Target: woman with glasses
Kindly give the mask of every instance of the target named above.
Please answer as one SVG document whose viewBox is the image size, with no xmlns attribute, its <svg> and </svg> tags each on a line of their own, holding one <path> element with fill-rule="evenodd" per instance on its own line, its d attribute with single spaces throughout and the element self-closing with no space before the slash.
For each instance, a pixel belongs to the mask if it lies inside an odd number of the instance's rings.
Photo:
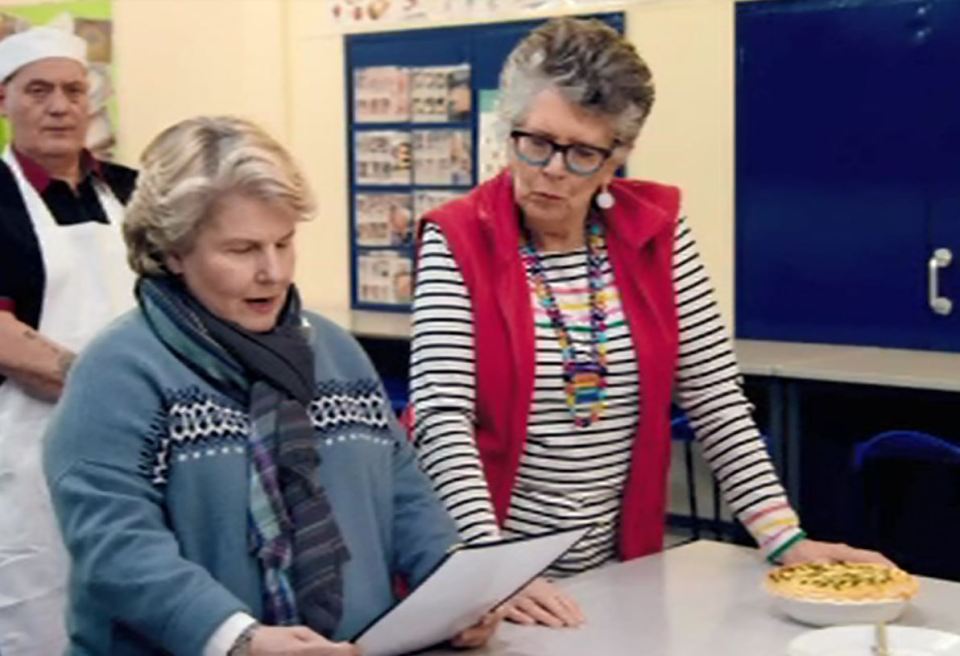
<svg viewBox="0 0 960 656">
<path fill-rule="evenodd" d="M 649 182 L 614 178 L 633 146 L 655 99 L 651 73 L 631 44 L 600 22 L 566 18 L 549 21 L 526 37 L 510 55 L 501 74 L 500 117 L 509 130 L 510 158 L 507 169 L 463 198 L 427 214 L 423 219 L 414 303 L 411 386 L 414 436 L 420 461 L 467 541 L 490 540 L 585 524 L 596 528 L 547 572 L 549 577 L 575 574 L 616 559 L 632 558 L 661 550 L 670 446 L 669 409 L 673 393 L 689 418 L 730 507 L 771 560 L 882 560 L 881 555 L 807 539 L 778 481 L 743 394 L 734 355 L 675 188 Z M 519 622 L 571 627 L 584 620 L 575 602 L 544 578 L 536 581 L 514 599 L 507 617 Z"/>
</svg>

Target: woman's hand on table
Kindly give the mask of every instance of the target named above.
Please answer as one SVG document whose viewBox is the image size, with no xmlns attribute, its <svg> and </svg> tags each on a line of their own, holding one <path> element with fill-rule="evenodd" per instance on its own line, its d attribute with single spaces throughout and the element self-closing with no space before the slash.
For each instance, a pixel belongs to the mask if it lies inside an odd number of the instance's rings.
<svg viewBox="0 0 960 656">
<path fill-rule="evenodd" d="M 495 632 L 497 627 L 506 614 L 506 609 L 504 605 L 487 614 L 475 625 L 466 629 L 450 641 L 451 645 L 457 648 L 475 648 L 484 646 Z"/>
<path fill-rule="evenodd" d="M 362 653 L 355 645 L 345 642 L 332 642 L 305 626 L 282 627 L 278 626 L 260 626 L 254 631 L 249 647 L 249 656 L 358 656 Z"/>
<path fill-rule="evenodd" d="M 783 553 L 780 559 L 784 565 L 790 565 L 808 562 L 828 563 L 847 562 L 872 563 L 890 566 L 897 566 L 879 552 L 855 548 L 842 543 L 823 542 L 809 539 L 803 539 Z"/>
<path fill-rule="evenodd" d="M 545 578 L 539 577 L 504 604 L 507 620 L 525 625 L 541 624 L 555 628 L 580 626 L 586 620 L 576 601 Z"/>
</svg>

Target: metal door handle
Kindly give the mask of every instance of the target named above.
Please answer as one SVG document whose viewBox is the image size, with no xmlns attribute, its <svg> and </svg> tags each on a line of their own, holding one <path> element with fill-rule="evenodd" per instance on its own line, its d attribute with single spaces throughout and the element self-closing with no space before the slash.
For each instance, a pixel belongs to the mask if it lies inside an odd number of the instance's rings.
<svg viewBox="0 0 960 656">
<path fill-rule="evenodd" d="M 928 262 L 928 299 L 929 305 L 933 312 L 939 315 L 945 316 L 952 313 L 953 305 L 951 299 L 940 295 L 939 286 L 939 270 L 950 265 L 953 257 L 951 250 L 947 248 L 937 248 L 931 257 Z"/>
</svg>

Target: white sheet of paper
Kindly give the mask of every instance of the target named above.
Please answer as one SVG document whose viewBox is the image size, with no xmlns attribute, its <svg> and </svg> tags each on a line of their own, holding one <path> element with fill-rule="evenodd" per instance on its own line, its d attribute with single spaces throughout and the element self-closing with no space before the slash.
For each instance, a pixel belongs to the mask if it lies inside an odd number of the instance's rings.
<svg viewBox="0 0 960 656">
<path fill-rule="evenodd" d="M 517 592 L 584 536 L 592 527 L 588 526 L 526 539 L 464 547 L 449 555 L 434 572 L 409 595 L 363 632 L 355 641 L 365 656 L 393 656 L 425 648 L 449 639 L 476 623 L 488 612 Z"/>
</svg>

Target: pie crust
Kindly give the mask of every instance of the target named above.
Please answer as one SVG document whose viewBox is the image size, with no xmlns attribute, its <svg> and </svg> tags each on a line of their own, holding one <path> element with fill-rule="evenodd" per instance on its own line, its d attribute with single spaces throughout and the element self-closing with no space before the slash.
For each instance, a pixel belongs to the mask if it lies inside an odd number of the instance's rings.
<svg viewBox="0 0 960 656">
<path fill-rule="evenodd" d="M 780 567 L 772 570 L 767 575 L 765 585 L 768 591 L 776 595 L 795 599 L 817 601 L 877 601 L 906 600 L 916 595 L 919 585 L 915 577 L 900 569 L 883 565 L 860 563 L 836 563 L 832 564 L 807 563 Z"/>
</svg>

